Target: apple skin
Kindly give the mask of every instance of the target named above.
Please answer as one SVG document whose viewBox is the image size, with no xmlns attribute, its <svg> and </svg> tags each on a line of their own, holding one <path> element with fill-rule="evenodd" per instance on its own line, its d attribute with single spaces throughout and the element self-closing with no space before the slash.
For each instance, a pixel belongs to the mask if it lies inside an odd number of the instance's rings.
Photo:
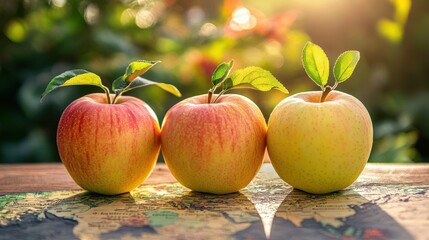
<svg viewBox="0 0 429 240">
<path fill-rule="evenodd" d="M 331 91 L 325 101 L 320 103 L 321 92 L 317 91 L 296 94 L 285 99 L 278 104 L 271 113 L 268 124 L 267 137 L 267 150 L 273 166 L 280 177 L 286 182 L 295 188 L 314 194 L 323 194 L 340 190 L 346 188 L 355 181 L 363 170 L 368 160 L 371 151 L 373 139 L 373 130 L 370 116 L 364 105 L 355 97 L 339 91 Z"/>
<path fill-rule="evenodd" d="M 260 169 L 266 148 L 266 121 L 259 108 L 249 99 L 243 96 L 234 94 L 222 95 L 216 103 L 207 104 L 207 94 L 187 98 L 176 104 L 167 112 L 162 124 L 161 137 L 162 152 L 166 163 L 171 173 L 182 185 L 195 191 L 216 194 L 224 194 L 236 192 L 248 185 Z"/>
<path fill-rule="evenodd" d="M 106 195 L 113 195 L 128 192 L 140 185 L 149 175 L 155 166 L 160 149 L 160 129 L 156 115 L 148 105 L 139 99 L 128 96 L 121 96 L 116 104 L 107 104 L 106 94 L 94 93 L 80 98 L 71 103 L 64 111 L 59 122 L 57 132 L 57 144 L 60 157 L 70 175 L 79 186 L 88 191 Z"/>
</svg>

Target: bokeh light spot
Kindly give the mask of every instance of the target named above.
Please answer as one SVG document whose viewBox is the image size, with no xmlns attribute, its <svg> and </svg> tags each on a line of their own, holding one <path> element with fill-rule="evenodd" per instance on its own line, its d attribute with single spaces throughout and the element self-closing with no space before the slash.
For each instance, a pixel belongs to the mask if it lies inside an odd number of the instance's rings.
<svg viewBox="0 0 429 240">
<path fill-rule="evenodd" d="M 67 2 L 67 0 L 52 0 L 51 2 L 54 6 L 59 7 L 61 8 L 65 6 Z"/>
<path fill-rule="evenodd" d="M 135 10 L 131 9 L 132 8 L 128 8 L 126 9 L 122 12 L 120 20 L 122 25 L 126 25 L 127 24 L 134 20 L 134 19 L 136 15 Z"/>
<path fill-rule="evenodd" d="M 203 10 L 199 7 L 193 7 L 187 11 L 187 20 L 189 25 L 192 26 L 200 25 L 204 20 L 205 18 L 205 14 Z"/>
<path fill-rule="evenodd" d="M 144 9 L 140 9 L 137 13 L 135 18 L 135 22 L 138 27 L 141 28 L 147 28 L 151 26 L 155 23 L 155 16 L 149 11 Z"/>
<path fill-rule="evenodd" d="M 232 14 L 232 18 L 230 24 L 231 29 L 236 31 L 249 30 L 255 27 L 257 22 L 255 16 L 251 14 L 250 10 L 244 7 L 237 7 Z"/>
<path fill-rule="evenodd" d="M 232 15 L 232 19 L 235 23 L 240 24 L 247 24 L 250 20 L 251 15 L 249 10 L 247 8 L 243 7 L 239 7 L 234 11 Z"/>
<path fill-rule="evenodd" d="M 16 42 L 18 43 L 23 41 L 25 38 L 27 34 L 26 35 L 26 30 L 24 25 L 25 24 L 20 21 L 14 20 L 16 21 L 11 21 L 6 28 L 5 33 L 5 34 L 11 41 Z"/>
<path fill-rule="evenodd" d="M 204 23 L 199 32 L 200 36 L 207 37 L 214 35 L 217 33 L 217 27 L 212 23 Z"/>
<path fill-rule="evenodd" d="M 89 4 L 85 9 L 84 14 L 84 18 L 87 23 L 92 25 L 96 23 L 99 17 L 99 9 L 97 5 L 93 4 Z"/>
</svg>

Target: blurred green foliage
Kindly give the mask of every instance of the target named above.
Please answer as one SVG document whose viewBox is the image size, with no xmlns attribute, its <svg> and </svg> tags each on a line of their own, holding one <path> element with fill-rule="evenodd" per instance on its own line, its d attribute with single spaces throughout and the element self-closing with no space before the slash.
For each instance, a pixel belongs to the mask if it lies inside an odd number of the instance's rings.
<svg viewBox="0 0 429 240">
<path fill-rule="evenodd" d="M 2 87 L 0 125 L 0 163 L 39 162 L 59 161 L 55 141 L 56 127 L 62 112 L 73 100 L 87 93 L 101 90 L 89 86 L 65 88 L 52 93 L 41 105 L 38 99 L 51 78 L 67 70 L 83 68 L 102 76 L 103 83 L 109 86 L 116 77 L 122 74 L 129 62 L 136 59 L 157 60 L 163 61 L 144 76 L 149 79 L 175 84 L 183 94 L 183 98 L 205 93 L 210 87 L 210 75 L 218 63 L 235 59 L 235 68 L 253 65 L 269 69 L 292 93 L 318 89 L 306 76 L 301 64 L 301 51 L 306 41 L 311 40 L 324 48 L 329 56 L 337 57 L 343 51 L 353 49 L 361 51 L 361 59 L 351 80 L 341 86 L 339 90 L 350 93 L 363 101 L 372 116 L 374 128 L 374 144 L 370 162 L 410 162 L 429 161 L 429 68 L 428 63 L 429 53 L 429 2 L 424 0 L 360 0 L 338 1 L 330 0 L 308 1 L 297 0 L 285 1 L 230 0 L 220 1 L 144 0 L 102 1 L 98 0 L 18 0 L 0 2 L 0 78 Z M 129 92 L 150 104 L 161 122 L 166 111 L 173 105 L 181 100 L 154 87 Z M 267 120 L 272 108 L 286 96 L 277 90 L 266 93 L 249 90 L 238 90 L 258 103 Z"/>
</svg>

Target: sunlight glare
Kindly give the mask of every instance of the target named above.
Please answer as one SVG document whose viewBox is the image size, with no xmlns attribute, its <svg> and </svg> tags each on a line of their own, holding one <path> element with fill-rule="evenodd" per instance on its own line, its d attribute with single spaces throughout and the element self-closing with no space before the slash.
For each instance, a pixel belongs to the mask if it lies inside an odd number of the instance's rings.
<svg viewBox="0 0 429 240">
<path fill-rule="evenodd" d="M 255 27 L 257 22 L 255 16 L 251 14 L 250 10 L 244 7 L 237 7 L 232 14 L 232 18 L 230 24 L 231 29 L 235 30 L 236 31 L 249 30 Z"/>
</svg>

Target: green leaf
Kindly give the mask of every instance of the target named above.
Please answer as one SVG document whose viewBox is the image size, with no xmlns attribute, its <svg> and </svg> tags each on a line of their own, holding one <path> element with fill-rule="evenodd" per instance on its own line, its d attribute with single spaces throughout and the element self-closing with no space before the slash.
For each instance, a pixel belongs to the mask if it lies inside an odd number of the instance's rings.
<svg viewBox="0 0 429 240">
<path fill-rule="evenodd" d="M 45 96 L 52 91 L 60 87 L 76 85 L 92 85 L 97 86 L 101 88 L 105 91 L 108 90 L 102 83 L 101 78 L 95 74 L 82 69 L 73 70 L 67 71 L 53 78 L 49 83 L 47 87 L 41 96 L 41 102 Z"/>
<path fill-rule="evenodd" d="M 268 91 L 272 89 L 277 89 L 287 94 L 288 90 L 268 71 L 261 68 L 252 66 L 242 69 L 237 70 L 231 74 L 229 78 L 224 82 L 224 90 L 228 90 L 235 87 L 248 87 L 256 89 L 262 91 Z"/>
<path fill-rule="evenodd" d="M 226 89 L 230 89 L 234 87 L 233 84 L 232 80 L 229 76 L 223 83 L 223 88 Z"/>
<path fill-rule="evenodd" d="M 309 77 L 318 85 L 323 89 L 326 84 L 327 84 L 329 76 L 329 61 L 325 53 L 321 47 L 315 44 L 308 42 L 303 49 L 302 56 L 302 60 L 304 68 Z"/>
<path fill-rule="evenodd" d="M 231 61 L 227 63 L 223 63 L 217 66 L 217 67 L 213 73 L 212 76 L 212 80 L 213 86 L 215 86 L 223 82 L 230 72 L 234 62 L 231 59 Z"/>
<path fill-rule="evenodd" d="M 142 60 L 138 60 L 129 64 L 124 75 L 123 74 L 123 79 L 128 82 L 130 82 L 134 79 L 143 74 L 156 64 L 160 62 L 158 61 L 150 61 Z"/>
<path fill-rule="evenodd" d="M 128 82 L 123 78 L 125 77 L 121 76 L 114 80 L 112 84 L 112 90 L 113 90 L 115 94 L 119 94 L 121 92 L 130 85 L 130 82 Z"/>
<path fill-rule="evenodd" d="M 352 74 L 360 58 L 360 54 L 359 51 L 358 51 L 350 50 L 352 51 L 347 51 L 341 54 L 336 61 L 334 67 L 334 76 L 337 82 L 340 83 L 346 81 Z"/>
<path fill-rule="evenodd" d="M 136 88 L 144 87 L 146 86 L 153 85 L 157 86 L 166 91 L 178 97 L 181 97 L 181 94 L 179 90 L 174 86 L 170 84 L 162 83 L 155 82 L 141 77 L 138 77 L 133 80 L 130 83 L 126 82 L 122 77 L 117 79 L 113 82 L 113 85 L 115 85 L 114 90 L 116 94 L 121 94 Z"/>
</svg>

